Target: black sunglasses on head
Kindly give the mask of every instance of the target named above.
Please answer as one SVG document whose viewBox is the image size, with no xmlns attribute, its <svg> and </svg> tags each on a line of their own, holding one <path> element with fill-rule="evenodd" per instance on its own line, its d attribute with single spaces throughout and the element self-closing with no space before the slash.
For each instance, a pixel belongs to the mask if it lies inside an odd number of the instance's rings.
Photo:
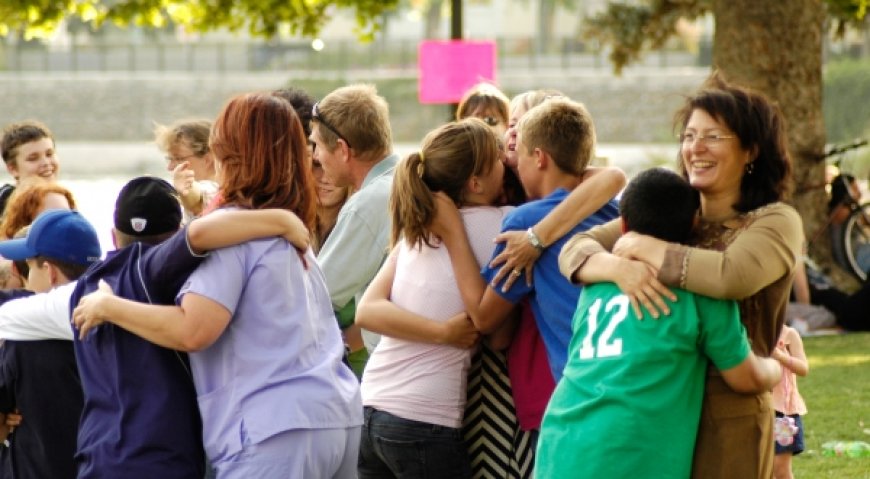
<svg viewBox="0 0 870 479">
<path fill-rule="evenodd" d="M 352 148 L 350 142 L 334 127 L 321 116 L 319 115 L 318 108 L 319 101 L 313 105 L 312 114 L 312 119 L 319 122 L 333 133 L 340 139 L 344 141 L 348 148 Z"/>
</svg>

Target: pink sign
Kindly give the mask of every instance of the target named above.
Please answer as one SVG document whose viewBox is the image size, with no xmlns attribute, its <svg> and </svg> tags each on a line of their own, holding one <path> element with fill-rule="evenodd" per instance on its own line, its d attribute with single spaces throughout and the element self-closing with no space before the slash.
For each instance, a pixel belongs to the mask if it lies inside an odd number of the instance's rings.
<svg viewBox="0 0 870 479">
<path fill-rule="evenodd" d="M 419 46 L 418 64 L 419 68 L 418 80 L 419 101 L 424 104 L 434 104 L 455 103 L 459 101 L 467 90 L 476 84 L 484 81 L 494 83 L 495 78 L 496 44 L 491 41 L 458 41 L 422 41 Z"/>
</svg>

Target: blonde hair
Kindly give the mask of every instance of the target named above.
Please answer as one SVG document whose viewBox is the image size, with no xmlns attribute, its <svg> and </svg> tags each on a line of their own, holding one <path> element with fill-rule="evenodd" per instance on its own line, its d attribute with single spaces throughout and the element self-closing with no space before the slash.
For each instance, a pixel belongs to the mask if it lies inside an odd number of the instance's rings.
<svg viewBox="0 0 870 479">
<path fill-rule="evenodd" d="M 377 162 L 392 151 L 392 142 L 389 118 L 389 108 L 385 99 L 378 95 L 376 87 L 368 84 L 357 84 L 339 88 L 330 93 L 316 104 L 318 116 L 341 134 L 352 148 L 365 159 Z M 336 133 L 329 128 L 318 128 L 319 136 L 330 150 L 334 150 L 338 140 Z M 311 122 L 318 122 L 318 117 L 312 117 Z"/>
<path fill-rule="evenodd" d="M 557 98 L 547 100 L 527 112 L 522 118 L 517 126 L 523 146 L 529 154 L 537 147 L 549 154 L 558 167 L 564 172 L 576 175 L 582 174 L 593 157 L 596 136 L 592 118 L 583 104 L 564 98 Z"/>
<path fill-rule="evenodd" d="M 212 125 L 211 121 L 203 119 L 194 119 L 192 120 L 179 120 L 168 126 L 160 124 L 155 124 L 154 132 L 155 138 L 155 142 L 160 150 L 166 152 L 174 146 L 185 143 L 195 155 L 201 157 L 205 155 L 209 152 L 209 146 L 208 144 L 210 132 Z"/>
<path fill-rule="evenodd" d="M 520 107 L 525 112 L 527 112 L 534 107 L 549 99 L 564 98 L 568 98 L 561 92 L 554 89 L 541 89 L 537 90 L 530 90 L 517 95 L 510 101 L 510 112 L 513 112 Z"/>
<path fill-rule="evenodd" d="M 428 229 L 435 214 L 434 192 L 443 192 L 452 199 L 458 207 L 464 204 L 464 193 L 468 181 L 472 176 L 487 174 L 499 159 L 500 152 L 498 137 L 481 119 L 470 118 L 446 124 L 432 131 L 424 138 L 421 150 L 409 155 L 396 166 L 389 205 L 392 222 L 391 244 L 395 245 L 401 238 L 414 247 L 431 246 Z"/>
</svg>

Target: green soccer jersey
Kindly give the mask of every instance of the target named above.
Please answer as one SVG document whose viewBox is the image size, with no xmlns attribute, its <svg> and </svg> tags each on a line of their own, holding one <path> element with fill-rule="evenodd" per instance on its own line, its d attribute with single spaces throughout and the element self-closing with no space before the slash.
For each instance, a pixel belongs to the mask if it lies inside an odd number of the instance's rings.
<svg viewBox="0 0 870 479">
<path fill-rule="evenodd" d="M 574 316 L 567 364 L 548 406 L 542 424 L 536 459 L 535 474 L 537 478 L 689 478 L 700 414 L 708 357 L 718 369 L 728 369 L 738 365 L 748 356 L 750 348 L 736 302 L 714 299 L 675 289 L 678 300 L 670 305 L 671 315 L 655 320 L 648 317 L 638 321 L 627 298 L 613 282 L 585 285 Z"/>
</svg>

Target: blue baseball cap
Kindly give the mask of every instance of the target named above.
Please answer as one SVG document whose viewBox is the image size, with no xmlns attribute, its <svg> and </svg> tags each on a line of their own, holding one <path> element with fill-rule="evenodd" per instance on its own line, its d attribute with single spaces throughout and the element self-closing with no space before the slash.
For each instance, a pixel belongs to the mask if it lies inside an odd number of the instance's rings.
<svg viewBox="0 0 870 479">
<path fill-rule="evenodd" d="M 53 209 L 41 213 L 32 224 L 26 237 L 0 242 L 0 255 L 13 261 L 24 260 L 40 256 L 85 266 L 99 260 L 101 256 L 101 250 L 97 233 L 91 224 L 77 211 L 58 209 Z"/>
</svg>

